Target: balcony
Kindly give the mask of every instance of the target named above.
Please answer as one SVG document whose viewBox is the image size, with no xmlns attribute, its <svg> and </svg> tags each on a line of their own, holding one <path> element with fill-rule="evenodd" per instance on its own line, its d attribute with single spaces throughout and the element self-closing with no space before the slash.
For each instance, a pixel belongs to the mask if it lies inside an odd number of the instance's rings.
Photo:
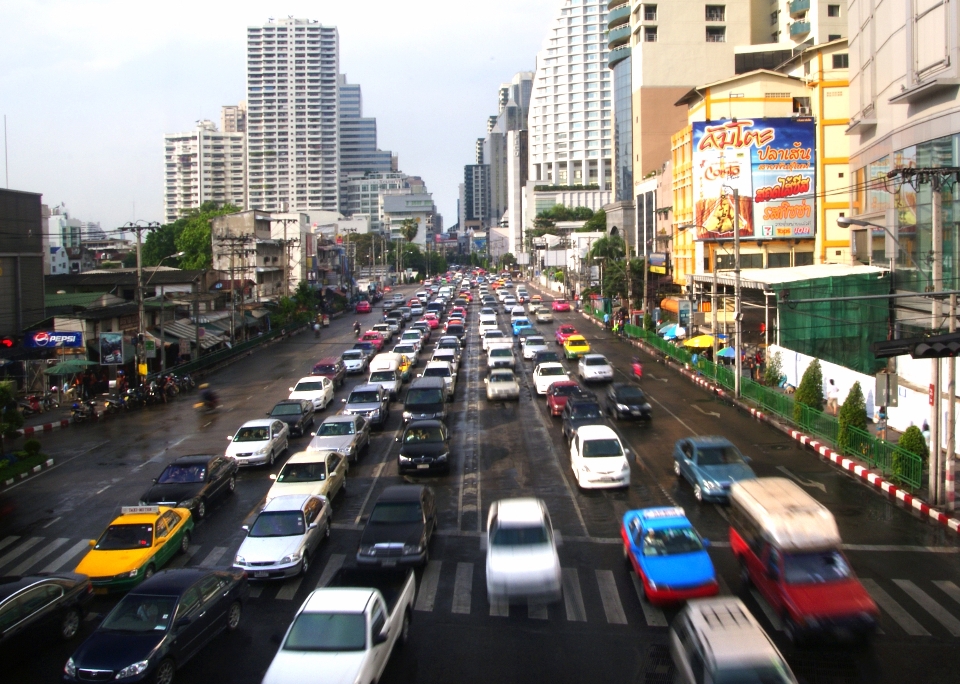
<svg viewBox="0 0 960 684">
<path fill-rule="evenodd" d="M 618 26 L 629 23 L 630 15 L 630 4 L 623 4 L 611 10 L 607 14 L 608 28 L 612 29 Z"/>
<path fill-rule="evenodd" d="M 810 10 L 810 0 L 792 0 L 794 1 L 789 3 L 789 12 L 792 17 L 796 17 Z"/>
<path fill-rule="evenodd" d="M 797 37 L 805 35 L 809 33 L 811 29 L 811 25 L 810 22 L 804 21 L 795 21 L 790 26 L 790 33 L 791 37 Z"/>
<path fill-rule="evenodd" d="M 608 67 L 613 68 L 616 64 L 631 56 L 631 49 L 629 45 L 619 47 L 608 52 Z"/>
<path fill-rule="evenodd" d="M 630 29 L 629 24 L 625 24 L 612 29 L 608 33 L 608 48 L 611 49 L 627 44 L 630 39 Z"/>
</svg>

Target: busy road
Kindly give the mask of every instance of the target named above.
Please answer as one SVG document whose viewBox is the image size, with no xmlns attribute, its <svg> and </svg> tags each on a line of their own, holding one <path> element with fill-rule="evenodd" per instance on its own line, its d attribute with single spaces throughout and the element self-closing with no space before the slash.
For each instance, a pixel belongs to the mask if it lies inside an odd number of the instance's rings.
<svg viewBox="0 0 960 684">
<path fill-rule="evenodd" d="M 621 519 L 629 510 L 678 505 L 709 546 L 721 595 L 738 595 L 769 634 L 799 679 L 808 682 L 950 682 L 958 679 L 950 655 L 960 637 L 960 547 L 950 531 L 917 518 L 763 423 L 701 390 L 680 375 L 573 312 L 556 312 L 553 323 L 535 323 L 551 350 L 557 325 L 572 324 L 614 368 L 614 383 L 631 383 L 631 358 L 638 355 L 645 371 L 639 382 L 651 407 L 649 423 L 603 419 L 629 450 L 628 487 L 584 489 L 571 468 L 570 445 L 534 384 L 532 361 L 516 360 L 519 400 L 487 400 L 488 361 L 479 343 L 479 297 L 467 307 L 464 345 L 447 422 L 451 441 L 449 473 L 400 475 L 398 464 L 406 389 L 400 388 L 382 428 L 371 431 L 369 447 L 349 466 L 344 489 L 330 500 L 332 526 L 303 575 L 272 582 L 252 582 L 238 629 L 218 635 L 176 674 L 176 682 L 261 682 L 298 607 L 314 588 L 324 586 L 342 566 L 351 564 L 371 509 L 387 486 L 408 483 L 432 487 L 438 519 L 425 567 L 416 570 L 417 589 L 408 644 L 395 649 L 380 682 L 672 681 L 674 669 L 668 648 L 668 626 L 680 607 L 659 607 L 643 599 L 636 574 L 624 564 Z M 43 449 L 57 461 L 55 467 L 0 492 L 0 573 L 7 575 L 72 571 L 123 506 L 136 505 L 168 463 L 185 454 L 222 454 L 243 422 L 263 418 L 321 358 L 340 355 L 356 343 L 353 325 L 358 318 L 364 331 L 381 321 L 379 309 L 334 320 L 318 342 L 312 334 L 299 334 L 207 377 L 222 403 L 214 412 L 197 411 L 192 396 L 99 423 L 77 425 L 42 437 Z M 880 609 L 879 631 L 865 647 L 821 643 L 794 646 L 786 637 L 782 619 L 754 589 L 743 587 L 729 541 L 729 505 L 698 500 L 690 483 L 674 474 L 674 443 L 698 435 L 722 435 L 738 447 L 758 476 L 787 478 L 830 510 L 837 522 L 847 559 Z M 562 599 L 553 603 L 499 603 L 488 598 L 485 576 L 487 510 L 497 500 L 521 496 L 542 499 L 553 522 L 562 574 Z M 213 501 L 193 529 L 187 550 L 166 567 L 229 568 L 278 471 L 289 456 L 306 448 L 311 436 L 294 437 L 273 465 L 239 469 L 233 493 Z M 97 595 L 75 639 L 5 654 L 4 680 L 28 683 L 58 681 L 69 657 L 117 602 L 117 595 Z M 316 412 L 316 425 L 339 410 L 355 385 L 366 383 L 366 374 L 355 374 L 336 390 L 333 403 Z M 439 336 L 435 331 L 413 374 L 421 373 Z M 510 317 L 500 308 L 498 326 L 510 337 Z M 603 397 L 608 383 L 594 383 L 588 389 Z M 554 296 L 528 285 L 548 305 Z M 408 299 L 420 288 L 406 285 L 399 290 Z M 577 361 L 563 360 L 576 380 Z"/>
</svg>

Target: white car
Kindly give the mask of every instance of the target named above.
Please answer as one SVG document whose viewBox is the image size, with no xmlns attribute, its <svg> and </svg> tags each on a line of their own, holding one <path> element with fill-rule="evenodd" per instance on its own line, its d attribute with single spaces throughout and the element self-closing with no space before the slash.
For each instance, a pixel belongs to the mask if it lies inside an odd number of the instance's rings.
<svg viewBox="0 0 960 684">
<path fill-rule="evenodd" d="M 485 336 L 486 333 L 492 330 L 498 330 L 499 328 L 496 316 L 488 315 L 482 315 L 480 319 L 478 330 L 481 337 Z"/>
<path fill-rule="evenodd" d="M 487 364 L 490 369 L 506 367 L 511 369 L 515 368 L 516 363 L 512 345 L 511 343 L 499 343 L 490 346 L 487 355 Z"/>
<path fill-rule="evenodd" d="M 247 572 L 251 579 L 281 579 L 307 573 L 309 566 L 309 558 L 317 548 L 322 540 L 329 537 L 331 511 L 328 501 L 321 496 L 298 494 L 278 496 L 269 501 L 251 526 L 243 526 L 247 533 L 236 554 L 234 566 Z"/>
<path fill-rule="evenodd" d="M 426 366 L 423 372 L 417 377 L 439 377 L 443 379 L 445 386 L 448 401 L 453 401 L 456 385 L 456 376 L 450 363 L 446 361 L 436 360 L 438 361 L 430 361 Z"/>
<path fill-rule="evenodd" d="M 627 458 L 628 451 L 624 448 L 617 435 L 610 427 L 603 425 L 585 425 L 578 428 L 570 441 L 570 457 L 571 467 L 578 484 L 582 488 L 613 488 L 628 487 L 630 483 L 630 467 Z"/>
<path fill-rule="evenodd" d="M 432 356 L 431 361 L 445 361 L 449 363 L 455 376 L 458 372 L 459 368 L 459 355 L 456 349 L 446 347 L 444 348 L 437 348 Z"/>
<path fill-rule="evenodd" d="M 530 335 L 523 339 L 521 344 L 523 357 L 525 360 L 529 360 L 533 359 L 538 351 L 544 351 L 549 349 L 545 340 L 542 336 Z"/>
<path fill-rule="evenodd" d="M 608 360 L 603 355 L 597 354 L 586 354 L 578 361 L 578 373 L 583 382 L 605 382 L 612 381 L 614 377 L 614 371 Z"/>
<path fill-rule="evenodd" d="M 531 317 L 535 314 L 540 310 L 542 306 L 542 302 L 530 302 L 527 307 L 528 312 Z"/>
<path fill-rule="evenodd" d="M 545 395 L 553 383 L 563 381 L 567 381 L 571 380 L 570 376 L 561 363 L 557 362 L 545 362 L 538 365 L 533 372 L 533 380 L 535 384 L 537 394 L 541 395 Z"/>
<path fill-rule="evenodd" d="M 363 351 L 358 349 L 352 349 L 344 352 L 341 356 L 343 362 L 347 373 L 351 374 L 364 372 L 367 367 L 369 359 Z"/>
<path fill-rule="evenodd" d="M 479 315 L 482 320 L 486 316 L 491 316 L 496 320 L 497 313 L 495 309 L 489 306 L 485 306 L 480 309 Z"/>
<path fill-rule="evenodd" d="M 422 305 L 417 305 L 415 304 L 410 307 L 411 318 L 423 316 L 422 315 L 424 311 Z"/>
<path fill-rule="evenodd" d="M 523 306 L 517 306 L 513 307 L 510 311 L 510 317 L 511 323 L 515 320 L 519 318 L 526 318 L 527 316 L 526 312 Z"/>
<path fill-rule="evenodd" d="M 507 295 L 502 301 L 504 312 L 510 312 L 515 307 L 516 307 L 518 303 L 515 297 L 511 295 Z"/>
<path fill-rule="evenodd" d="M 403 332 L 398 342 L 400 344 L 414 344 L 417 348 L 419 352 L 424 342 L 423 336 L 421 332 L 415 329 Z"/>
<path fill-rule="evenodd" d="M 502 331 L 498 329 L 490 329 L 483 336 L 482 347 L 485 352 L 489 352 L 490 348 L 496 344 L 511 343 L 510 338 Z"/>
<path fill-rule="evenodd" d="M 271 474 L 269 478 L 275 482 L 267 492 L 266 501 L 285 495 L 315 495 L 331 499 L 344 488 L 348 464 L 346 456 L 334 450 L 313 451 L 298 452 L 288 458 L 278 474 Z"/>
<path fill-rule="evenodd" d="M 288 399 L 295 400 L 309 400 L 313 403 L 315 410 L 321 410 L 327 407 L 334 399 L 334 390 L 333 383 L 329 378 L 321 376 L 310 376 L 299 379 L 295 387 L 289 387 L 290 394 Z"/>
<path fill-rule="evenodd" d="M 552 311 L 547 307 L 543 305 L 537 310 L 535 317 L 537 323 L 551 323 L 554 319 Z"/>
<path fill-rule="evenodd" d="M 393 348 L 392 353 L 400 354 L 406 356 L 412 366 L 418 365 L 419 361 L 419 350 L 417 346 L 411 343 L 403 343 L 397 345 Z"/>
<path fill-rule="evenodd" d="M 519 400 L 519 394 L 520 390 L 519 385 L 513 371 L 509 369 L 502 368 L 491 371 L 489 377 L 484 379 L 486 387 L 486 396 L 488 401 L 505 400 Z"/>
<path fill-rule="evenodd" d="M 246 422 L 240 428 L 234 436 L 227 436 L 231 443 L 226 450 L 225 455 L 236 460 L 240 466 L 264 465 L 272 465 L 278 455 L 287 450 L 289 446 L 289 426 L 282 421 L 274 419 L 259 419 Z"/>
<path fill-rule="evenodd" d="M 551 602 L 561 599 L 561 570 L 554 533 L 549 514 L 542 500 L 531 498 L 503 499 L 492 504 L 489 510 L 487 526 L 486 575 L 488 597 L 491 604 L 502 601 L 529 600 Z"/>
</svg>

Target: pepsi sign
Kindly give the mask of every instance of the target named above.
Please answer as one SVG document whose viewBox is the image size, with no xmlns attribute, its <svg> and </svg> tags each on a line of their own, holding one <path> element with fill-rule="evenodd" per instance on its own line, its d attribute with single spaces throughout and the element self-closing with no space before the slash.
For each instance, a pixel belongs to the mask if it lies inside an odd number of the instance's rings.
<svg viewBox="0 0 960 684">
<path fill-rule="evenodd" d="M 24 346 L 31 348 L 83 348 L 83 336 L 81 332 L 36 331 L 32 333 L 27 333 L 24 338 Z"/>
</svg>

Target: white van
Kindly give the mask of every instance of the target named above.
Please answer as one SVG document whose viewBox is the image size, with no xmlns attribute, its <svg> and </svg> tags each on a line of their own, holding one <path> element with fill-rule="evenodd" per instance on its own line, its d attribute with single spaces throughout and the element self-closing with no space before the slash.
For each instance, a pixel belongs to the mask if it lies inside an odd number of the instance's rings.
<svg viewBox="0 0 960 684">
<path fill-rule="evenodd" d="M 484 336 L 487 330 L 496 330 L 499 328 L 496 315 L 484 315 L 480 317 L 479 328 L 479 335 Z"/>
<path fill-rule="evenodd" d="M 391 399 L 395 399 L 401 384 L 400 367 L 402 359 L 399 353 L 388 352 L 376 355 L 370 363 L 368 384 L 379 385 L 390 394 Z"/>
</svg>

